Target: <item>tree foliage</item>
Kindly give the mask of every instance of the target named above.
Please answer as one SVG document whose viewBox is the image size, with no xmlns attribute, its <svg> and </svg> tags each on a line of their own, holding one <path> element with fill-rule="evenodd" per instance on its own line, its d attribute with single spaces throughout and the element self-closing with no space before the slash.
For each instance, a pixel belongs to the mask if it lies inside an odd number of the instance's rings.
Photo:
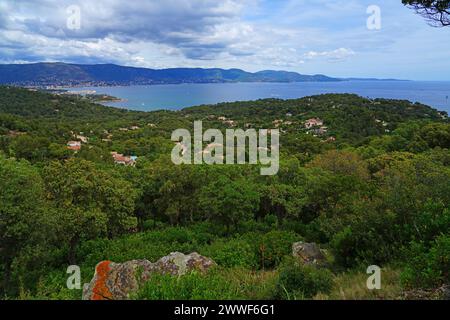
<svg viewBox="0 0 450 320">
<path fill-rule="evenodd" d="M 297 241 L 318 242 L 333 254 L 336 270 L 376 264 L 394 264 L 404 269 L 404 279 L 408 286 L 436 286 L 446 282 L 446 253 L 450 229 L 449 205 L 450 201 L 450 125 L 445 113 L 420 104 L 397 100 L 367 99 L 353 95 L 325 95 L 293 100 L 270 99 L 190 108 L 178 112 L 164 111 L 146 113 L 111 109 L 72 98 L 67 98 L 16 88 L 0 87 L 0 271 L 3 279 L 0 291 L 15 297 L 26 291 L 33 297 L 73 297 L 76 293 L 65 291 L 63 269 L 75 262 L 90 272 L 101 259 L 121 262 L 134 259 L 156 260 L 173 251 L 190 252 L 196 251 L 214 258 L 228 273 L 240 267 L 247 274 L 265 271 L 277 277 L 280 273 L 279 265 L 285 257 L 291 255 L 292 243 Z M 275 120 L 282 120 L 280 171 L 275 177 L 260 176 L 258 166 L 242 165 L 174 165 L 169 158 L 174 144 L 170 139 L 171 133 L 176 128 L 191 128 L 194 120 L 204 120 L 204 128 L 230 129 L 219 117 L 231 118 L 238 127 L 271 128 Z M 293 295 L 311 295 L 330 285 L 316 278 L 322 273 L 292 267 L 285 270 L 279 283 L 295 291 L 296 284 L 306 279 L 309 285 Z M 305 128 L 304 121 L 314 117 L 323 119 L 328 131 L 321 136 Z M 114 164 L 112 151 L 139 157 L 135 167 Z M 67 149 L 67 142 L 83 135 L 89 139 L 77 153 Z M 414 273 L 426 275 L 424 283 Z M 416 260 L 408 260 L 408 253 L 417 256 Z"/>
<path fill-rule="evenodd" d="M 402 0 L 403 4 L 404 4 L 414 9 L 419 14 L 426 18 L 432 26 L 450 26 L 450 0 Z"/>
</svg>

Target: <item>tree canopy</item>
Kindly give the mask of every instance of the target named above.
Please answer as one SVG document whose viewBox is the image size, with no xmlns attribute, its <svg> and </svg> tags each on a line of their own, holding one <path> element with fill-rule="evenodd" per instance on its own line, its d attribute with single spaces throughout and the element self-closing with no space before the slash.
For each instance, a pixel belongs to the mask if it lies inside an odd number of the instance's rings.
<svg viewBox="0 0 450 320">
<path fill-rule="evenodd" d="M 254 292 L 242 294 L 243 298 L 273 298 L 257 287 L 272 285 L 265 277 L 275 277 L 284 270 L 278 269 L 285 257 L 292 255 L 292 244 L 297 241 L 314 242 L 326 248 L 334 260 L 333 270 L 349 269 L 350 276 L 363 265 L 395 265 L 408 285 L 434 289 L 448 282 L 448 262 L 450 222 L 450 126 L 447 114 L 421 104 L 398 100 L 368 99 L 349 94 L 330 94 L 291 100 L 268 99 L 189 108 L 179 111 L 137 112 L 111 109 L 85 101 L 17 88 L 0 86 L 0 277 L 0 295 L 9 298 L 23 298 L 22 294 L 41 299 L 79 299 L 82 293 L 66 289 L 67 265 L 77 263 L 88 276 L 102 259 L 120 263 L 140 258 L 155 261 L 171 252 L 198 252 L 216 261 L 229 286 L 239 274 L 245 279 L 236 279 L 239 286 L 248 284 Z M 175 128 L 192 128 L 193 122 L 202 120 L 205 128 L 230 129 L 230 124 L 222 119 L 232 120 L 235 128 L 272 128 L 277 123 L 281 132 L 280 172 L 275 176 L 260 176 L 258 165 L 175 165 L 169 159 L 174 143 L 169 137 Z M 191 287 L 197 290 L 204 281 L 204 291 L 224 298 L 219 286 L 198 276 Z M 133 167 L 115 164 L 111 155 L 114 151 L 139 158 Z M 67 148 L 67 141 L 85 137 L 81 150 L 75 152 Z M 304 123 L 313 118 L 324 121 L 323 128 L 307 128 Z M 227 298 L 238 298 L 235 292 L 245 290 L 240 287 Z M 236 274 L 234 267 L 244 268 Z"/>
<path fill-rule="evenodd" d="M 450 0 L 402 0 L 403 4 L 408 6 L 415 10 L 419 14 L 426 18 L 432 26 L 450 26 Z"/>
</svg>

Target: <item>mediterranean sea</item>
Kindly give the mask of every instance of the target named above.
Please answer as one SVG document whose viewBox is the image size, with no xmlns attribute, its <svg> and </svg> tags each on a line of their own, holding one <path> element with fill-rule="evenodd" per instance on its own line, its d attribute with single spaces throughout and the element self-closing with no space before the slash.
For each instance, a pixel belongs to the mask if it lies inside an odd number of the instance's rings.
<svg viewBox="0 0 450 320">
<path fill-rule="evenodd" d="M 120 98 L 121 102 L 106 102 L 105 105 L 133 110 L 150 111 L 163 109 L 178 110 L 187 107 L 208 104 L 214 104 L 225 102 L 245 101 L 269 98 L 292 99 L 319 94 L 332 93 L 353 93 L 365 97 L 375 98 L 402 99 L 425 104 L 442 111 L 450 112 L 450 82 L 390 81 L 343 81 L 341 82 L 309 82 L 287 83 L 229 83 L 195 84 L 158 85 L 146 86 L 127 86 L 67 88 L 72 91 L 93 90 L 100 94 L 106 94 Z"/>
</svg>

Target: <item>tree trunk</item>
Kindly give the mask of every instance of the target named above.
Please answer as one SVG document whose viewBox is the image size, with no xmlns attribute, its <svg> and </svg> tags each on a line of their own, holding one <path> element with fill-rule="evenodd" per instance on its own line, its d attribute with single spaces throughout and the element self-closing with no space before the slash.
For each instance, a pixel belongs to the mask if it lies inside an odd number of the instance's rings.
<svg viewBox="0 0 450 320">
<path fill-rule="evenodd" d="M 12 261 L 9 259 L 8 258 L 5 262 L 4 272 L 2 284 L 3 289 L 4 293 L 7 293 L 10 288 L 9 289 L 11 274 L 11 265 Z"/>
<path fill-rule="evenodd" d="M 68 261 L 71 265 L 75 265 L 76 263 L 76 250 L 79 240 L 80 239 L 76 236 L 71 239 L 69 246 Z"/>
</svg>

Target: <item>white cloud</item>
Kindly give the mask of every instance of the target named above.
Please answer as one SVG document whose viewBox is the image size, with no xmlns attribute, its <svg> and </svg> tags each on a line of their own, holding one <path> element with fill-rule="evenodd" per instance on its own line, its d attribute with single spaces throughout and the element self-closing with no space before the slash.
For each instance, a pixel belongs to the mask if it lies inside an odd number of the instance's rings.
<svg viewBox="0 0 450 320">
<path fill-rule="evenodd" d="M 127 2 L 116 0 L 79 1 L 65 0 L 57 2 L 45 0 L 12 2 L 0 0 L 0 5 L 9 13 L 4 27 L 0 27 L 0 51 L 3 55 L 3 60 L 13 61 L 20 57 L 22 61 L 45 60 L 57 60 L 73 62 L 110 62 L 151 67 L 166 65 L 205 66 L 224 65 L 236 63 L 263 66 L 286 67 L 295 67 L 302 63 L 301 54 L 288 48 L 296 45 L 299 39 L 300 32 L 292 28 L 279 28 L 269 25 L 247 22 L 242 17 L 243 10 L 257 5 L 258 0 L 241 1 L 237 0 L 171 0 L 161 1 L 151 0 Z M 79 6 L 81 14 L 81 28 L 77 30 L 68 30 L 66 21 L 69 16 L 65 9 L 74 4 Z"/>
<path fill-rule="evenodd" d="M 356 54 L 352 49 L 344 48 L 340 48 L 330 51 L 324 51 L 320 52 L 314 51 L 310 51 L 304 54 L 305 59 L 324 58 L 331 61 L 341 61 L 346 59 Z"/>
<path fill-rule="evenodd" d="M 423 78 L 448 77 L 442 70 L 449 70 L 450 63 L 446 57 L 450 51 L 450 43 L 441 40 L 450 37 L 450 28 L 442 29 L 430 28 L 421 18 L 402 5 L 400 0 L 381 0 L 377 2 L 382 11 L 382 29 L 375 32 L 366 29 L 367 6 L 373 4 L 373 0 L 287 0 L 283 1 L 261 0 L 143 0 L 136 1 L 110 0 L 0 0 L 0 63 L 56 61 L 80 63 L 115 63 L 156 68 L 175 67 L 208 67 L 241 68 L 251 71 L 266 69 L 283 69 L 305 73 L 322 73 L 334 76 L 367 76 L 412 78 L 416 74 Z M 67 8 L 71 5 L 78 5 L 81 10 L 81 30 L 71 30 L 67 28 Z"/>
<path fill-rule="evenodd" d="M 27 0 L 13 3 L 2 0 L 0 4 L 9 15 L 4 24 L 3 31 L 20 31 L 25 34 L 52 39 L 58 39 L 63 42 L 70 39 L 87 43 L 104 39 L 112 39 L 118 43 L 124 44 L 129 42 L 144 41 L 177 47 L 187 56 L 202 58 L 203 54 L 199 47 L 205 47 L 205 54 L 217 52 L 226 49 L 228 43 L 226 38 L 220 36 L 216 31 L 222 26 L 238 19 L 242 8 L 241 2 L 236 0 L 217 1 L 213 0 L 173 0 L 157 1 L 153 0 L 139 1 L 98 0 L 94 1 L 83 0 L 75 1 L 70 0 L 56 1 L 41 0 L 37 1 Z M 67 28 L 67 19 L 71 17 L 65 10 L 71 5 L 79 6 L 81 14 L 81 29 L 71 30 Z"/>
</svg>

